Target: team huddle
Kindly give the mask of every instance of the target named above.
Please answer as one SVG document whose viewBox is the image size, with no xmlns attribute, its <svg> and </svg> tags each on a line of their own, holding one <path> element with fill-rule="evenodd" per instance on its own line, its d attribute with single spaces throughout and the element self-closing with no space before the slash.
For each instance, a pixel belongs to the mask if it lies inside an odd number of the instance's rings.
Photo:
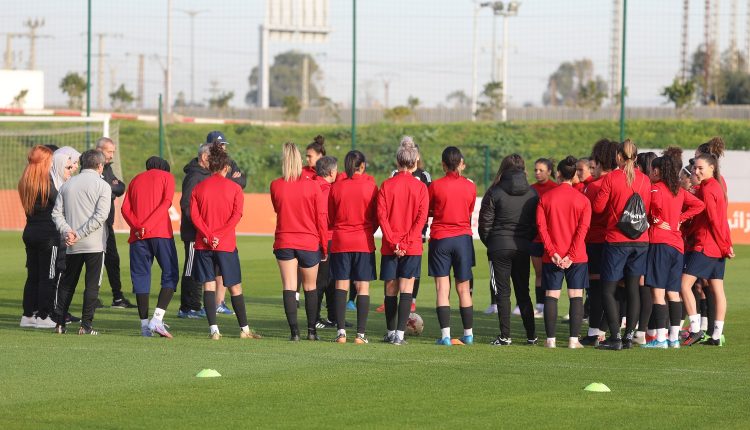
<svg viewBox="0 0 750 430">
<path fill-rule="evenodd" d="M 493 312 L 498 313 L 500 332 L 491 345 L 512 345 L 510 315 L 520 314 L 529 346 L 538 343 L 534 318 L 544 318 L 545 347 L 555 348 L 560 294 L 565 280 L 570 303 L 568 348 L 628 349 L 635 343 L 647 348 L 675 348 L 699 344 L 722 346 L 726 304 L 723 283 L 726 259 L 734 257 L 728 226 L 726 184 L 718 169 L 725 145 L 719 137 L 699 146 L 689 165 L 682 167 L 682 149 L 670 147 L 661 155 L 638 153 L 634 142 L 598 141 L 587 158 L 566 157 L 555 166 L 546 158 L 534 162 L 535 184 L 528 183 L 524 159 L 516 153 L 506 156 L 480 204 L 478 234 L 487 249 Z M 281 176 L 270 184 L 271 201 L 277 217 L 273 248 L 280 272 L 284 310 L 293 342 L 301 339 L 298 317 L 299 289 L 303 290 L 308 341 L 320 341 L 319 328 L 336 328 L 335 343 L 347 343 L 347 307 L 356 309 L 355 344 L 366 344 L 370 303 L 370 284 L 377 279 L 384 282 L 383 310 L 387 329 L 382 342 L 404 346 L 406 328 L 420 284 L 423 250 L 426 241 L 428 276 L 435 278 L 438 345 L 473 345 L 473 268 L 476 264 L 471 222 L 477 195 L 475 184 L 462 175 L 466 165 L 460 149 L 451 145 L 441 152 L 443 176 L 434 180 L 423 170 L 420 152 L 412 137 L 404 137 L 395 152 L 396 171 L 379 186 L 368 172 L 364 153 L 354 150 L 346 154 L 341 167 L 335 157 L 326 156 L 324 139 L 319 135 L 306 147 L 306 164 L 295 143 L 283 144 Z M 79 334 L 99 334 L 92 326 L 107 246 L 106 220 L 112 205 L 112 191 L 101 175 L 108 163 L 101 151 L 89 150 L 79 156 L 37 145 L 29 152 L 29 163 L 18 185 L 26 217 L 27 278 L 21 326 L 32 320 L 63 334 L 70 319 L 69 308 L 81 271 L 86 268 L 83 310 Z M 262 338 L 248 324 L 235 229 L 243 214 L 244 176 L 229 156 L 223 134 L 213 131 L 184 170 L 181 234 L 185 252 L 179 317 L 207 319 L 210 339 L 221 339 L 216 312 L 235 313 L 242 339 Z M 176 186 L 167 161 L 153 156 L 146 161 L 146 170 L 133 178 L 124 195 L 121 214 L 129 226 L 130 270 L 143 336 L 173 337 L 163 319 L 180 279 L 177 252 L 169 213 Z M 155 258 L 161 269 L 161 287 L 153 314 L 149 317 L 150 272 Z M 451 285 L 456 289 L 463 332 L 458 338 L 451 335 Z M 536 307 L 530 298 L 529 283 L 532 264 L 536 274 Z M 376 265 L 375 232 L 381 230 L 380 264 Z M 511 280 L 518 307 L 512 313 L 510 302 Z M 225 289 L 229 289 L 232 311 L 224 302 Z M 588 333 L 580 337 L 584 320 L 588 320 Z M 328 318 L 320 317 L 324 297 Z M 70 176 L 78 163 L 82 172 Z M 689 328 L 680 330 L 687 315 Z"/>
</svg>

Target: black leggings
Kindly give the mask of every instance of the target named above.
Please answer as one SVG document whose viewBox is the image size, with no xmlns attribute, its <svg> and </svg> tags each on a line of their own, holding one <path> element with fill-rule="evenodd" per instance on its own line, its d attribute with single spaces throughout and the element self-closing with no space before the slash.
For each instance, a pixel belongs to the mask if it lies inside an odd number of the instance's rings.
<svg viewBox="0 0 750 430">
<path fill-rule="evenodd" d="M 527 338 L 531 339 L 536 338 L 533 306 L 529 292 L 530 261 L 528 253 L 515 250 L 497 250 L 488 255 L 490 262 L 490 276 L 492 289 L 498 305 L 498 316 L 500 325 L 501 337 L 510 339 L 510 321 L 511 307 L 510 303 L 511 279 L 515 293 L 517 303 L 520 309 Z"/>
<path fill-rule="evenodd" d="M 23 294 L 23 316 L 30 317 L 36 312 L 38 317 L 43 319 L 50 315 L 52 311 L 55 285 L 58 278 L 56 260 L 58 247 L 53 240 L 48 238 L 40 240 L 25 239 L 27 276 Z"/>
<path fill-rule="evenodd" d="M 618 303 L 615 297 L 615 293 L 617 289 L 617 281 L 602 281 L 602 299 L 604 310 L 609 328 L 610 336 L 617 337 L 620 332 L 620 321 Z M 625 292 L 627 296 L 626 333 L 633 331 L 639 318 L 640 308 L 639 286 L 640 276 L 630 276 L 625 278 Z"/>
</svg>

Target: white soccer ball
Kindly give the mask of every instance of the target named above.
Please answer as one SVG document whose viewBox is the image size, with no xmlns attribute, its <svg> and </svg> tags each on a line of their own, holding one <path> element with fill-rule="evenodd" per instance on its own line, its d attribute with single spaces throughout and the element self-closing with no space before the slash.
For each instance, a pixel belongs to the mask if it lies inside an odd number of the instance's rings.
<svg viewBox="0 0 750 430">
<path fill-rule="evenodd" d="M 405 334 L 412 336 L 418 336 L 422 334 L 424 328 L 424 324 L 423 320 L 419 314 L 415 313 L 410 313 L 409 317 L 407 321 Z"/>
</svg>

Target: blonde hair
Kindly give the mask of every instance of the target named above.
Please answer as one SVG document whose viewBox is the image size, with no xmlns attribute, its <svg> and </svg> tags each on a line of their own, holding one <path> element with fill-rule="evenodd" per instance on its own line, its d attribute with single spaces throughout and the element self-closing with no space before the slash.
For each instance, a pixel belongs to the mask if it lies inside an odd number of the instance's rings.
<svg viewBox="0 0 750 430">
<path fill-rule="evenodd" d="M 418 147 L 410 136 L 404 136 L 401 141 L 396 156 L 398 167 L 410 169 L 416 166 L 419 156 Z"/>
<path fill-rule="evenodd" d="M 635 178 L 635 162 L 637 154 L 637 146 L 629 139 L 627 139 L 618 145 L 618 152 L 624 163 L 623 170 L 626 176 L 626 182 L 628 186 L 632 185 Z"/>
<path fill-rule="evenodd" d="M 301 176 L 302 166 L 302 160 L 300 152 L 297 146 L 291 142 L 287 142 L 283 145 L 282 160 L 282 174 L 285 181 L 291 181 L 296 180 Z"/>
</svg>

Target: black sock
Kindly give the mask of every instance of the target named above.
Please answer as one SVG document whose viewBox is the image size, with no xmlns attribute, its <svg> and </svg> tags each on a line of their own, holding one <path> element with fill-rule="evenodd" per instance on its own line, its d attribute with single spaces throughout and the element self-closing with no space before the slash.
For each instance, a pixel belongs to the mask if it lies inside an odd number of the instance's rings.
<svg viewBox="0 0 750 430">
<path fill-rule="evenodd" d="M 596 279 L 590 279 L 588 292 L 590 305 L 589 316 L 589 327 L 600 329 L 603 317 L 602 293 L 600 280 Z"/>
<path fill-rule="evenodd" d="M 329 321 L 335 322 L 336 318 L 335 311 L 335 287 L 331 281 L 325 290 L 327 317 Z"/>
<path fill-rule="evenodd" d="M 206 313 L 206 315 L 209 325 L 216 325 L 216 313 L 217 309 L 216 300 L 216 296 L 215 291 L 204 291 L 203 297 L 204 301 L 204 305 Z"/>
<path fill-rule="evenodd" d="M 540 286 L 536 286 L 535 288 L 536 304 L 541 304 L 545 303 L 545 290 Z"/>
<path fill-rule="evenodd" d="M 420 278 L 415 278 L 412 294 L 413 301 L 414 299 L 415 301 L 418 295 L 420 283 Z"/>
<path fill-rule="evenodd" d="M 141 319 L 148 319 L 149 297 L 149 293 L 143 293 L 141 294 L 136 294 L 136 301 L 138 309 L 139 317 Z"/>
<path fill-rule="evenodd" d="M 654 304 L 653 307 L 654 320 L 654 324 L 656 329 L 664 329 L 668 328 L 667 324 L 668 324 L 667 312 L 668 312 L 666 304 Z"/>
<path fill-rule="evenodd" d="M 324 296 L 325 296 L 325 288 L 319 288 L 315 291 L 317 291 L 317 306 L 318 312 L 316 316 L 316 321 L 321 319 L 322 304 Z"/>
<path fill-rule="evenodd" d="M 669 316 L 670 322 L 670 326 L 680 326 L 682 319 L 682 311 L 683 309 L 682 302 L 674 301 L 668 301 Z"/>
<path fill-rule="evenodd" d="M 335 292 L 335 311 L 337 327 L 340 331 L 345 329 L 345 319 L 347 300 L 348 293 L 346 290 L 336 289 Z"/>
<path fill-rule="evenodd" d="M 619 289 L 617 286 L 617 281 L 602 281 L 602 300 L 604 312 L 606 317 L 607 325 L 611 338 L 620 338 L 620 322 L 621 320 L 618 306 L 618 302 L 615 297 Z"/>
<path fill-rule="evenodd" d="M 173 297 L 175 290 L 170 288 L 161 288 L 158 296 L 157 303 L 157 307 L 166 311 L 167 308 Z"/>
<path fill-rule="evenodd" d="M 715 309 L 716 311 L 714 296 L 710 291 L 706 291 L 706 298 L 704 301 L 706 304 L 706 312 L 705 316 L 707 317 L 707 335 L 710 336 L 713 334 L 715 319 Z"/>
<path fill-rule="evenodd" d="M 640 286 L 639 289 L 640 306 L 640 310 L 638 328 L 639 331 L 645 331 L 649 325 L 653 310 L 653 300 L 651 294 L 651 287 Z"/>
<path fill-rule="evenodd" d="M 450 326 L 450 306 L 437 306 L 436 309 L 439 325 L 441 329 L 446 328 Z"/>
<path fill-rule="evenodd" d="M 317 290 L 313 290 L 309 291 L 304 291 L 305 303 L 305 308 L 307 320 L 307 324 L 308 332 L 315 332 L 316 330 L 315 324 L 316 324 L 318 312 L 318 302 L 317 297 L 318 295 Z"/>
<path fill-rule="evenodd" d="M 241 328 L 248 325 L 246 306 L 243 293 L 236 296 L 231 296 L 232 307 L 234 311 L 237 318 L 238 323 Z"/>
<path fill-rule="evenodd" d="M 399 297 L 398 312 L 398 316 L 397 331 L 405 331 L 406 325 L 410 312 L 412 301 L 412 293 L 400 293 Z"/>
<path fill-rule="evenodd" d="M 617 309 L 620 320 L 626 316 L 627 304 L 627 298 L 624 287 L 617 287 L 615 294 L 615 298 L 618 306 Z"/>
<path fill-rule="evenodd" d="M 473 328 L 473 306 L 466 307 L 460 307 L 459 309 L 462 321 L 463 326 L 464 330 Z"/>
<path fill-rule="evenodd" d="M 547 338 L 556 338 L 556 326 L 558 311 L 558 299 L 554 297 L 546 296 L 544 302 L 544 321 Z"/>
<path fill-rule="evenodd" d="M 698 304 L 698 310 L 702 317 L 707 316 L 708 312 L 708 295 L 706 295 L 706 298 L 703 298 L 699 299 Z"/>
<path fill-rule="evenodd" d="M 581 297 L 574 297 L 570 299 L 570 308 L 569 312 L 570 318 L 569 325 L 570 323 L 570 337 L 579 337 L 580 335 L 583 318 L 584 309 L 583 298 Z"/>
<path fill-rule="evenodd" d="M 357 294 L 357 334 L 366 334 L 366 328 L 369 311 L 370 301 L 370 295 Z"/>
<path fill-rule="evenodd" d="M 397 304 L 398 300 L 396 296 L 385 296 L 384 300 L 386 321 L 387 330 L 392 331 L 396 330 Z"/>
<path fill-rule="evenodd" d="M 627 296 L 626 332 L 629 333 L 634 331 L 640 316 L 640 297 L 639 288 L 640 277 L 625 277 L 625 288 Z"/>
<path fill-rule="evenodd" d="M 292 335 L 299 335 L 299 331 L 297 315 L 297 310 L 296 291 L 290 290 L 283 290 L 283 300 L 284 308 L 289 327 Z"/>
</svg>

